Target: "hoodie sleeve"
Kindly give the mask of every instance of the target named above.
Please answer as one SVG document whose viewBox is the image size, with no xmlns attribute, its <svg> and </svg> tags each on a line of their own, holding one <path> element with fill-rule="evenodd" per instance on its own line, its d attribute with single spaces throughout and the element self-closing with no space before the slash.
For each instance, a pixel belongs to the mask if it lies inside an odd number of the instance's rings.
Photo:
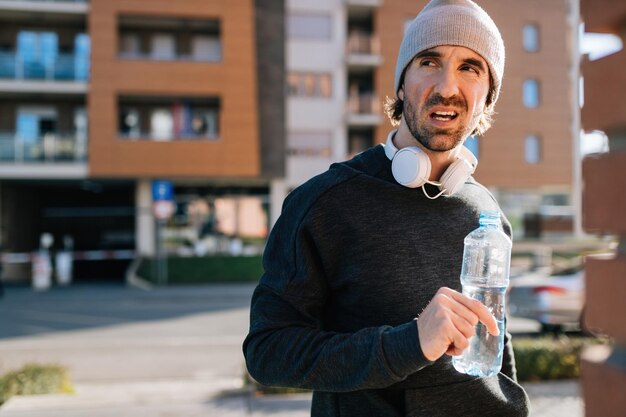
<svg viewBox="0 0 626 417">
<path fill-rule="evenodd" d="M 323 330 L 322 319 L 330 296 L 320 259 L 307 222 L 306 211 L 301 210 L 302 203 L 291 198 L 269 237 L 264 257 L 264 274 L 252 297 L 249 333 L 243 344 L 243 350 L 249 372 L 253 378 L 264 385 L 305 388 L 321 391 L 341 392 L 367 389 L 384 388 L 402 380 L 431 363 L 422 355 L 415 320 L 394 327 L 388 326 L 365 328 L 353 333 L 342 333 Z"/>
</svg>

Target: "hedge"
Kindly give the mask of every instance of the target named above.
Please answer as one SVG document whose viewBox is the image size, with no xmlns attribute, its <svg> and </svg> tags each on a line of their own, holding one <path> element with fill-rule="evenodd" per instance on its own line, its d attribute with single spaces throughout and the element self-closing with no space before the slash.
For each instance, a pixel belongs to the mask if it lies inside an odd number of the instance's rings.
<svg viewBox="0 0 626 417">
<path fill-rule="evenodd" d="M 557 337 L 546 336 L 539 338 L 513 338 L 513 346 L 517 371 L 518 381 L 533 381 L 567 379 L 574 379 L 580 377 L 580 360 L 581 354 L 585 347 L 597 344 L 608 344 L 609 340 L 587 337 L 561 335 Z"/>
<path fill-rule="evenodd" d="M 51 365 L 27 364 L 21 368 L 7 373 L 0 377 L 0 405 L 7 401 L 9 398 L 15 395 L 33 395 L 57 393 L 73 393 L 74 391 L 67 370 L 63 367 L 59 365 Z"/>
<path fill-rule="evenodd" d="M 213 283 L 242 282 L 257 282 L 263 273 L 262 256 L 226 256 L 219 255 L 202 257 L 167 257 L 168 284 L 190 284 Z M 157 283 L 157 261 L 153 258 L 142 260 L 137 272 L 137 275 L 144 279 L 153 283 Z"/>
</svg>

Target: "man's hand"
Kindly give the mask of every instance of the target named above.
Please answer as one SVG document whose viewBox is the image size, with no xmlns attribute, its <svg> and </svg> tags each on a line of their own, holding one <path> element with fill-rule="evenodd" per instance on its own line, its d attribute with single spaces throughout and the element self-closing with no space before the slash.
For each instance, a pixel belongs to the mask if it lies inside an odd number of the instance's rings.
<svg viewBox="0 0 626 417">
<path fill-rule="evenodd" d="M 480 322 L 484 323 L 490 334 L 496 336 L 500 334 L 495 318 L 483 304 L 458 292 L 446 287 L 441 287 L 417 320 L 419 340 L 422 351 L 427 360 L 433 361 L 445 354 L 452 356 L 460 355 L 469 345 L 468 339 L 475 334 L 475 326 Z"/>
</svg>

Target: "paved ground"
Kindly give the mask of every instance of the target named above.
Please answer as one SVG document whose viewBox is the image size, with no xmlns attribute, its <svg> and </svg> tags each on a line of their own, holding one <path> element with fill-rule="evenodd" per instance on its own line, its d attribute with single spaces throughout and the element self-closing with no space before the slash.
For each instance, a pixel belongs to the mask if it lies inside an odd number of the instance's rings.
<svg viewBox="0 0 626 417">
<path fill-rule="evenodd" d="M 0 408 L 0 417 L 131 417 L 286 416 L 297 417 L 309 415 L 310 396 L 258 397 L 241 389 L 244 370 L 241 344 L 248 328 L 248 305 L 253 286 L 248 285 L 159 288 L 149 292 L 116 285 L 95 284 L 56 288 L 44 293 L 35 293 L 28 288 L 9 288 L 4 299 L 0 299 L 0 374 L 28 362 L 61 363 L 68 367 L 76 387 L 76 395 L 66 396 L 15 397 Z M 524 385 L 530 395 L 535 417 L 562 416 L 583 417 L 583 407 L 576 380 L 562 383 Z M 511 323 L 518 331 L 531 332 L 535 324 L 521 321 Z"/>
</svg>

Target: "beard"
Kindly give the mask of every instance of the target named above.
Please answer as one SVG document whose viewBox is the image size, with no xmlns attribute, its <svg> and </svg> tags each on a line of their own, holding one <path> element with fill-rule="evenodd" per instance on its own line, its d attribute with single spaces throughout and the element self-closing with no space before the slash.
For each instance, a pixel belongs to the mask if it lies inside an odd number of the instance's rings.
<svg viewBox="0 0 626 417">
<path fill-rule="evenodd" d="M 471 134 L 478 122 L 479 114 L 473 114 L 469 124 L 460 123 L 456 128 L 442 129 L 429 127 L 427 123 L 420 122 L 420 116 L 424 119 L 430 118 L 430 114 L 429 109 L 436 105 L 450 106 L 455 108 L 457 113 L 457 118 L 464 116 L 467 112 L 467 102 L 462 98 L 457 96 L 447 99 L 436 93 L 428 99 L 422 107 L 421 112 L 414 107 L 412 102 L 408 100 L 404 100 L 403 117 L 412 136 L 426 149 L 436 152 L 443 152 L 451 150 L 460 144 Z"/>
</svg>

